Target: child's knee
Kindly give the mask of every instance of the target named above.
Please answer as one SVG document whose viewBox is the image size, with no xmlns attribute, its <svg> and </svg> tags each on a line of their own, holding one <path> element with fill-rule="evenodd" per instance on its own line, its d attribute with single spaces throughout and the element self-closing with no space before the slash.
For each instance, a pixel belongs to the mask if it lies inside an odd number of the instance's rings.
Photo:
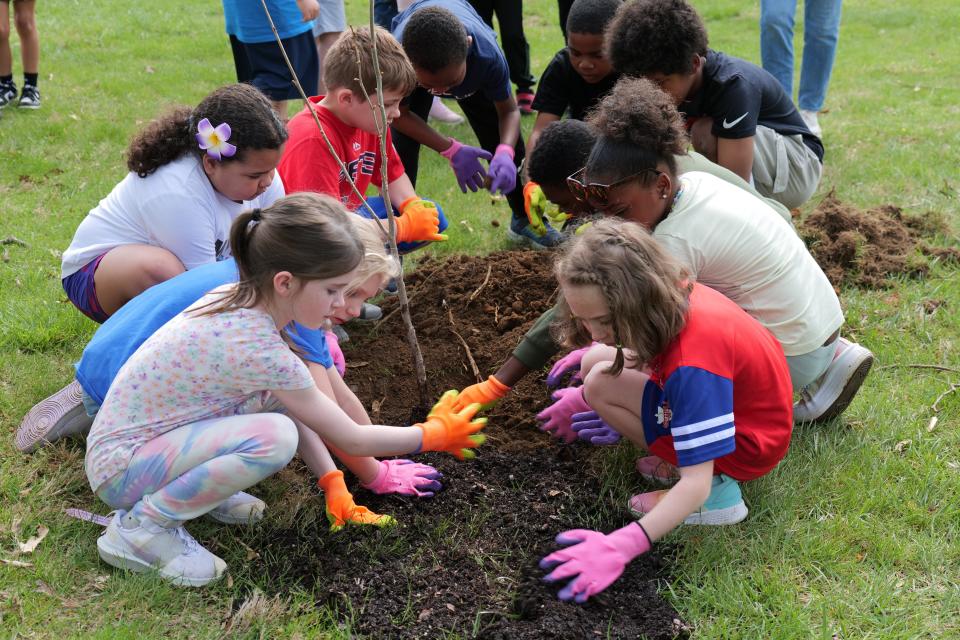
<svg viewBox="0 0 960 640">
<path fill-rule="evenodd" d="M 18 34 L 25 36 L 35 33 L 37 30 L 35 15 L 33 12 L 20 12 L 16 12 L 14 20 Z"/>
<path fill-rule="evenodd" d="M 261 418 L 265 419 L 267 423 L 265 428 L 257 435 L 261 445 L 260 458 L 264 464 L 278 470 L 286 466 L 296 453 L 299 442 L 299 436 L 296 424 L 291 418 L 281 414 L 261 414 Z"/>
<path fill-rule="evenodd" d="M 612 376 L 606 372 L 613 364 L 613 359 L 606 360 L 596 360 L 590 370 L 583 377 L 585 394 L 592 406 L 594 402 L 601 403 L 605 402 L 613 385 L 611 385 Z"/>
<path fill-rule="evenodd" d="M 597 344 L 590 348 L 584 355 L 581 361 L 581 378 L 585 380 L 587 375 L 596 367 L 598 363 L 605 362 L 608 364 L 613 361 L 616 356 L 616 349 L 607 345 Z"/>
</svg>

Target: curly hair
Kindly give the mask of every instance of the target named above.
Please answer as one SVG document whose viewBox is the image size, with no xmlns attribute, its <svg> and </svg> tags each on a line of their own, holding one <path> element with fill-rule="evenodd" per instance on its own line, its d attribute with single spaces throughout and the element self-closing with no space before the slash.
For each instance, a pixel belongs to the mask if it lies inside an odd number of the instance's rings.
<svg viewBox="0 0 960 640">
<path fill-rule="evenodd" d="M 606 303 L 617 347 L 617 354 L 612 367 L 606 373 L 618 375 L 625 366 L 624 348 L 630 350 L 636 357 L 630 357 L 630 368 L 637 368 L 648 363 L 674 340 L 685 324 L 693 282 L 685 267 L 662 247 L 647 230 L 635 223 L 614 219 L 604 219 L 595 222 L 581 234 L 570 240 L 555 264 L 555 274 L 562 291 L 569 286 L 598 286 Z M 561 294 L 552 330 L 559 342 L 572 348 L 589 345 L 592 337 L 573 315 L 565 299 Z"/>
<path fill-rule="evenodd" d="M 633 76 L 645 76 L 657 73 L 666 75 L 691 73 L 693 69 L 693 59 L 695 55 L 706 55 L 708 43 L 706 27 L 695 9 L 684 0 L 632 0 L 622 6 L 608 28 L 605 38 L 606 54 L 614 68 L 622 74 Z"/>
<path fill-rule="evenodd" d="M 468 53 L 467 31 L 456 16 L 445 8 L 433 6 L 417 10 L 412 14 L 404 28 L 401 39 L 403 47 L 413 66 L 431 73 L 435 73 L 452 65 L 459 65 L 465 61 Z"/>
<path fill-rule="evenodd" d="M 527 158 L 526 163 L 529 179 L 542 185 L 564 184 L 565 179 L 583 167 L 598 136 L 596 129 L 585 122 L 573 119 L 567 119 L 549 123 L 542 131 L 533 150 Z"/>
<path fill-rule="evenodd" d="M 259 90 L 248 84 L 230 84 L 217 89 L 207 96 L 193 109 L 183 106 L 175 107 L 149 124 L 136 134 L 127 149 L 127 168 L 144 179 L 161 167 L 189 153 L 202 157 L 205 152 L 199 148 L 196 138 L 198 123 L 206 117 L 214 126 L 224 123 L 230 124 L 231 134 L 229 142 L 238 148 L 234 156 L 221 158 L 220 162 L 242 161 L 247 150 L 279 149 L 287 139 L 286 128 L 274 111 L 268 99 Z"/>
<path fill-rule="evenodd" d="M 566 24 L 566 33 L 598 34 L 602 34 L 622 4 L 622 0 L 575 0 L 569 11 Z"/>
<path fill-rule="evenodd" d="M 688 138 L 682 119 L 670 96 L 647 79 L 622 77 L 590 115 L 588 121 L 598 132 L 600 137 L 586 163 L 588 177 L 614 180 L 651 168 L 663 161 L 675 175 L 677 169 L 675 156 L 686 154 Z"/>
<path fill-rule="evenodd" d="M 339 88 L 349 88 L 356 96 L 372 95 L 377 89 L 376 70 L 373 63 L 373 41 L 368 27 L 351 28 L 339 37 L 326 54 L 323 64 L 323 78 L 328 91 Z M 385 91 L 395 91 L 403 95 L 411 93 L 416 88 L 416 76 L 413 68 L 402 47 L 390 33 L 381 27 L 376 27 L 375 31 L 379 66 L 382 77 L 382 85 Z"/>
</svg>

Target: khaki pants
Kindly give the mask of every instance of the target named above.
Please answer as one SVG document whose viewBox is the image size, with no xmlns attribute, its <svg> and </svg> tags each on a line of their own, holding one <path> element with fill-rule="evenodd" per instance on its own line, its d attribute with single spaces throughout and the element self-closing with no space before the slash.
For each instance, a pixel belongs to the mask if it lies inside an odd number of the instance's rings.
<svg viewBox="0 0 960 640">
<path fill-rule="evenodd" d="M 768 127 L 757 126 L 754 141 L 754 157 L 752 173 L 756 190 L 766 197 L 774 199 L 791 209 L 801 206 L 814 194 L 819 184 L 822 172 L 822 164 L 813 151 L 803 143 L 802 135 L 785 136 Z"/>
</svg>

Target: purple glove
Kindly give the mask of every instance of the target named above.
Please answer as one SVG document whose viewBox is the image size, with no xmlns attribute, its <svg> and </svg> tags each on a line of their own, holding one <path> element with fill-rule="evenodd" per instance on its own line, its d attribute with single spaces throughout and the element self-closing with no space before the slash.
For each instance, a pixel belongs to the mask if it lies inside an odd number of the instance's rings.
<svg viewBox="0 0 960 640">
<path fill-rule="evenodd" d="M 583 396 L 583 387 L 569 387 L 555 391 L 552 395 L 554 403 L 544 410 L 537 414 L 536 419 L 544 422 L 539 428 L 543 431 L 550 432 L 552 436 L 562 439 L 568 444 L 574 442 L 578 437 L 571 427 L 571 419 L 574 414 L 592 411 Z"/>
<path fill-rule="evenodd" d="M 571 428 L 577 435 L 580 440 L 596 445 L 609 445 L 616 444 L 621 438 L 620 434 L 601 419 L 595 411 L 579 413 L 572 415 Z"/>
<path fill-rule="evenodd" d="M 650 550 L 651 542 L 643 527 L 637 521 L 608 534 L 582 529 L 568 530 L 555 537 L 558 544 L 573 546 L 551 553 L 540 561 L 540 567 L 546 570 L 560 565 L 543 579 L 548 582 L 572 578 L 558 594 L 559 600 L 568 601 L 572 599 L 578 603 L 584 603 L 589 597 L 602 591 L 615 581 L 622 573 L 627 564 L 635 558 Z"/>
<path fill-rule="evenodd" d="M 514 161 L 514 149 L 510 145 L 500 144 L 497 148 L 489 167 L 489 172 L 491 179 L 489 190 L 492 194 L 498 192 L 505 194 L 512 192 L 516 186 L 517 172 L 517 168 Z"/>
<path fill-rule="evenodd" d="M 555 388 L 560 386 L 562 378 L 570 372 L 579 371 L 583 356 L 593 345 L 574 350 L 569 353 L 560 359 L 555 363 L 546 379 L 546 383 L 549 388 Z"/>
<path fill-rule="evenodd" d="M 435 492 L 440 490 L 442 486 L 438 479 L 442 477 L 441 473 L 431 466 L 403 459 L 383 460 L 379 461 L 380 468 L 376 477 L 373 481 L 362 486 L 378 494 L 386 494 L 415 495 L 419 497 L 433 497 Z"/>
<path fill-rule="evenodd" d="M 324 332 L 327 345 L 329 351 L 335 367 L 341 377 L 345 375 L 346 364 L 344 355 L 340 346 L 336 334 L 331 331 L 327 330 Z"/>
<path fill-rule="evenodd" d="M 468 187 L 474 192 L 483 187 L 487 173 L 479 159 L 490 161 L 493 157 L 489 152 L 477 147 L 465 145 L 450 137 L 451 146 L 440 154 L 448 160 L 456 176 L 458 184 L 464 194 Z"/>
</svg>

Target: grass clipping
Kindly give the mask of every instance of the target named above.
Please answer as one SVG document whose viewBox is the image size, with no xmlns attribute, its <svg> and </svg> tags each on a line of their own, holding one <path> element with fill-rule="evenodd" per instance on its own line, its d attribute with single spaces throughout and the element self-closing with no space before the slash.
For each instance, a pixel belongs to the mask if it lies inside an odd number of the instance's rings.
<svg viewBox="0 0 960 640">
<path fill-rule="evenodd" d="M 960 261 L 960 251 L 956 247 L 931 245 L 927 240 L 950 235 L 950 229 L 943 215 L 932 212 L 922 216 L 906 216 L 900 208 L 888 205 L 862 211 L 839 201 L 832 190 L 798 228 L 799 234 L 807 244 L 811 253 L 836 289 L 846 285 L 874 288 L 891 286 L 890 278 L 901 274 L 913 277 L 921 277 L 927 274 L 934 263 L 940 261 L 956 264 Z"/>
</svg>

